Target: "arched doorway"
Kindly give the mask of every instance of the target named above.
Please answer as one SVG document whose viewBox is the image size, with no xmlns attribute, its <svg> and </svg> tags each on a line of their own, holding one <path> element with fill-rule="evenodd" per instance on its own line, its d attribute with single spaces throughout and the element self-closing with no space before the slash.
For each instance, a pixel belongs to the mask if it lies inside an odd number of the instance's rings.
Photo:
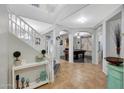
<svg viewBox="0 0 124 93">
<path fill-rule="evenodd" d="M 64 50 L 69 48 L 69 39 L 68 32 L 66 31 L 60 31 L 59 36 L 60 34 L 60 58 L 66 60 L 64 59 L 68 60 L 68 56 L 65 56 L 64 51 Z"/>
<path fill-rule="evenodd" d="M 80 52 L 82 51 L 83 52 L 84 51 L 83 57 L 84 55 L 83 59 L 80 53 L 79 54 L 77 59 L 75 58 L 74 57 L 74 62 L 79 63 L 92 63 L 92 35 L 90 33 L 86 32 L 76 32 L 74 35 L 74 51 L 77 50 Z"/>
</svg>

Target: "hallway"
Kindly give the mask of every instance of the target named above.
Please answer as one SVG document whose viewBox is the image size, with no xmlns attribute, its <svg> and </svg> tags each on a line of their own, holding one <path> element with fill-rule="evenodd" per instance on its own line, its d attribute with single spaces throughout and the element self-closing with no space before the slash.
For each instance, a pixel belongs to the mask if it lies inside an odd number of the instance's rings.
<svg viewBox="0 0 124 93">
<path fill-rule="evenodd" d="M 81 58 L 83 57 L 77 58 L 79 59 L 74 59 L 74 63 L 92 63 L 92 57 L 90 56 L 84 56 L 84 59 Z M 61 56 L 60 59 L 64 61 L 68 61 L 70 60 L 66 60 L 64 56 Z"/>
<path fill-rule="evenodd" d="M 56 88 L 61 89 L 79 89 L 83 88 L 88 89 L 93 89 L 93 88 L 97 89 L 97 88 L 99 89 L 106 88 L 106 77 L 104 73 L 102 71 L 98 65 L 87 63 L 82 64 L 80 63 L 70 63 L 66 61 L 61 60 L 61 65 L 59 71 L 57 73 L 54 83 L 47 84 L 40 87 L 39 88 L 39 89 L 43 88 L 48 89 L 58 89 Z"/>
</svg>

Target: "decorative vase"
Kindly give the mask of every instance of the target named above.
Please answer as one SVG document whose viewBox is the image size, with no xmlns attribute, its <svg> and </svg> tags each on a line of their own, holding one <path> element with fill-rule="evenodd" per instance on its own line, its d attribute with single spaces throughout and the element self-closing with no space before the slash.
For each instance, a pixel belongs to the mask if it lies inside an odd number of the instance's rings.
<svg viewBox="0 0 124 93">
<path fill-rule="evenodd" d="M 24 85 L 25 79 L 23 76 L 21 79 L 22 86 L 21 87 L 22 89 L 26 87 Z"/>
<path fill-rule="evenodd" d="M 40 79 L 41 81 L 45 81 L 47 77 L 47 72 L 45 71 L 41 71 L 40 75 Z"/>
<path fill-rule="evenodd" d="M 118 57 L 119 55 L 120 57 L 120 50 L 121 50 L 118 46 L 116 49 Z"/>
<path fill-rule="evenodd" d="M 19 75 L 16 75 L 16 88 L 19 89 L 20 89 L 19 85 L 19 81 L 20 77 Z"/>
<path fill-rule="evenodd" d="M 29 84 L 30 80 L 28 78 L 26 81 L 26 87 L 29 87 Z"/>
</svg>

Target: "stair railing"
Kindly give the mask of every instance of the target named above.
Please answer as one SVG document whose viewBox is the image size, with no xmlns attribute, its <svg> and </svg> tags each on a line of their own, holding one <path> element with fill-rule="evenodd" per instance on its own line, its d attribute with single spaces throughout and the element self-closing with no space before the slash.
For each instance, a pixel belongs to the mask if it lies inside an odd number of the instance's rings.
<svg viewBox="0 0 124 93">
<path fill-rule="evenodd" d="M 32 27 L 20 17 L 16 15 L 9 10 L 9 31 L 19 38 L 20 39 L 21 39 L 25 42 L 30 45 L 34 48 L 35 48 L 39 45 L 40 45 L 42 37 L 43 36 L 39 33 Z"/>
</svg>

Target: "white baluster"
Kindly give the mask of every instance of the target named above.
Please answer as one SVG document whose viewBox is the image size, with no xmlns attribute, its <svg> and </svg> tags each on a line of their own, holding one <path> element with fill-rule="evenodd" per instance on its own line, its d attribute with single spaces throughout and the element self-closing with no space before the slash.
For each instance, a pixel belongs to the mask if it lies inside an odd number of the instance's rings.
<svg viewBox="0 0 124 93">
<path fill-rule="evenodd" d="M 40 45 L 37 45 L 35 44 L 36 38 L 40 38 L 39 42 L 41 43 L 42 40 L 40 39 L 42 39 L 40 34 L 28 24 L 22 19 L 18 16 L 15 15 L 9 11 L 9 19 L 10 19 L 9 23 L 10 31 L 25 42 L 31 46 L 36 49 L 37 47 L 35 46 L 38 46 L 38 49 Z"/>
</svg>

